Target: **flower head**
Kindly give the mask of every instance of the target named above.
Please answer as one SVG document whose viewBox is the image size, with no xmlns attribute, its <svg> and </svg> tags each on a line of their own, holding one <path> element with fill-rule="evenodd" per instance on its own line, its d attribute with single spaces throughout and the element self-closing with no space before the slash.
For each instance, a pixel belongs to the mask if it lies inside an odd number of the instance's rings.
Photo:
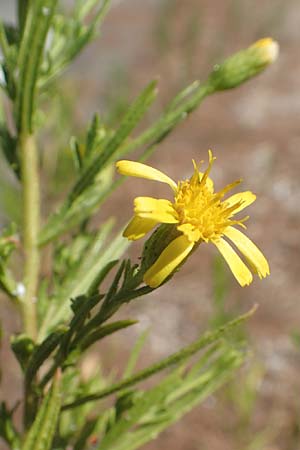
<svg viewBox="0 0 300 450">
<path fill-rule="evenodd" d="M 234 216 L 255 201 L 256 197 L 252 192 L 246 191 L 234 194 L 224 199 L 225 195 L 233 188 L 240 183 L 240 180 L 226 186 L 218 192 L 214 192 L 214 185 L 209 175 L 214 159 L 211 151 L 209 151 L 209 165 L 203 174 L 193 160 L 194 172 L 190 179 L 176 183 L 166 175 L 158 170 L 141 163 L 123 160 L 116 163 L 119 172 L 124 175 L 139 177 L 166 183 L 171 187 L 174 197 L 173 201 L 148 197 L 137 197 L 134 201 L 134 216 L 124 231 L 123 235 L 132 241 L 143 237 L 159 224 L 173 224 L 171 228 L 176 230 L 175 237 L 166 246 L 155 261 L 146 271 L 144 275 L 144 282 L 151 287 L 158 287 L 185 259 L 196 246 L 203 242 L 211 242 L 216 246 L 225 259 L 235 277 L 241 286 L 249 285 L 253 278 L 250 269 L 261 278 L 269 275 L 269 265 L 263 254 L 250 239 L 234 226 L 238 225 L 245 228 L 244 223 L 248 217 L 237 219 Z M 244 260 L 238 255 L 229 242 L 233 244 L 241 254 Z"/>
</svg>

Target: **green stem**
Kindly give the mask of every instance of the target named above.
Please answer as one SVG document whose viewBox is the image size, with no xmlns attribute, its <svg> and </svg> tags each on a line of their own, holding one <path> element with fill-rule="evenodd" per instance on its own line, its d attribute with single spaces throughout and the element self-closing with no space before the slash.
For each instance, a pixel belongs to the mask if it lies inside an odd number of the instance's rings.
<svg viewBox="0 0 300 450">
<path fill-rule="evenodd" d="M 19 137 L 19 144 L 23 189 L 23 243 L 25 256 L 24 275 L 25 294 L 22 300 L 22 313 L 24 326 L 24 330 L 31 338 L 35 339 L 37 332 L 36 307 L 36 301 L 39 267 L 39 252 L 37 242 L 39 227 L 40 204 L 39 195 L 38 158 L 34 137 L 31 134 L 21 133 Z"/>
<path fill-rule="evenodd" d="M 18 0 L 17 5 L 18 19 L 20 34 L 22 36 L 24 28 L 27 12 L 29 5 L 30 0 Z"/>
<path fill-rule="evenodd" d="M 5 30 L 5 29 L 3 24 L 1 20 L 0 25 L 0 46 L 6 61 L 6 63 L 9 58 L 9 46 Z"/>
</svg>

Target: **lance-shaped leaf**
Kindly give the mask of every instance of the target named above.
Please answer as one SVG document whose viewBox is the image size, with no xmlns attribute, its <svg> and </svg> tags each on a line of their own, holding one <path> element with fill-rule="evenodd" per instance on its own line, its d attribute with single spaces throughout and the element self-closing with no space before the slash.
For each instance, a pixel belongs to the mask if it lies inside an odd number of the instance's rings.
<svg viewBox="0 0 300 450">
<path fill-rule="evenodd" d="M 71 314 L 70 305 L 70 300 L 90 292 L 93 293 L 103 280 L 110 270 L 114 267 L 115 263 L 113 260 L 117 260 L 128 247 L 128 243 L 122 238 L 121 234 L 115 237 L 107 246 L 105 250 L 101 253 L 101 251 L 111 229 L 112 223 L 107 221 L 101 228 L 92 241 L 77 267 L 68 274 L 68 276 L 56 291 L 52 302 L 49 306 L 47 313 L 44 319 L 39 333 L 41 339 L 45 336 L 47 330 L 51 329 L 61 322 L 69 319 Z"/>
<path fill-rule="evenodd" d="M 57 0 L 38 0 L 34 2 L 31 2 L 27 12 L 26 21 L 20 47 L 18 58 L 19 79 L 18 80 L 16 104 L 16 120 L 18 129 L 23 131 L 32 132 L 33 124 L 33 118 L 37 88 L 37 84 L 40 67 L 42 62 L 43 52 L 52 17 L 56 8 Z"/>
<path fill-rule="evenodd" d="M 100 173 L 112 162 L 116 159 L 120 149 L 134 128 L 135 128 L 151 105 L 156 96 L 156 82 L 151 82 L 142 92 L 132 104 L 123 118 L 119 127 L 108 141 L 104 148 L 98 153 L 94 150 L 95 156 L 83 170 L 79 178 L 71 191 L 67 200 L 61 207 L 58 212 L 52 215 L 48 222 L 42 230 L 39 239 L 40 245 L 44 245 L 52 240 L 56 237 L 82 221 L 91 214 L 95 207 L 107 194 L 109 187 L 100 185 L 97 180 Z"/>
<path fill-rule="evenodd" d="M 122 320 L 124 321 L 119 321 L 108 324 L 104 326 L 100 327 L 83 338 L 79 345 L 80 345 L 80 350 L 83 351 L 85 350 L 96 342 L 102 339 L 107 336 L 112 334 L 122 329 L 127 328 L 139 322 L 135 320 Z"/>
<path fill-rule="evenodd" d="M 68 330 L 66 327 L 61 327 L 61 328 L 49 334 L 45 340 L 39 345 L 35 349 L 31 355 L 26 368 L 25 377 L 25 383 L 27 387 L 32 383 L 37 372 L 42 365 L 57 347 L 61 341 L 62 337 Z"/>
<path fill-rule="evenodd" d="M 20 436 L 16 429 L 13 422 L 13 417 L 14 409 L 10 411 L 4 403 L 0 403 L 0 437 L 6 441 L 9 446 L 10 450 L 16 450 L 20 448 Z"/>
<path fill-rule="evenodd" d="M 135 385 L 140 382 L 145 380 L 154 375 L 170 367 L 175 367 L 182 363 L 200 351 L 219 341 L 231 331 L 253 315 L 257 307 L 255 305 L 250 311 L 245 314 L 238 317 L 215 330 L 206 333 L 197 340 L 178 351 L 150 366 L 121 381 L 110 386 L 99 392 L 96 392 L 87 396 L 77 398 L 74 402 L 64 405 L 62 409 L 70 409 L 92 401 L 100 400 Z"/>
<path fill-rule="evenodd" d="M 205 354 L 204 361 L 200 360 L 196 364 L 198 371 L 192 366 L 193 373 L 183 368 L 175 370 L 161 382 L 153 388 L 134 396 L 132 403 L 128 403 L 128 407 L 110 428 L 97 450 L 133 450 L 154 439 L 164 430 L 177 421 L 194 407 L 210 395 L 230 378 L 233 373 L 244 361 L 245 355 L 243 351 L 220 345 L 214 347 L 214 352 L 209 352 L 209 360 Z"/>
<path fill-rule="evenodd" d="M 126 367 L 124 371 L 123 376 L 124 379 L 131 376 L 137 363 L 138 359 L 147 339 L 149 334 L 149 330 L 146 330 L 140 335 L 131 351 Z"/>
<path fill-rule="evenodd" d="M 41 86 L 45 88 L 54 80 L 58 77 L 61 73 L 79 54 L 99 33 L 100 26 L 108 11 L 112 0 L 91 0 L 77 1 L 73 13 L 69 16 L 56 14 L 52 23 L 52 41 L 50 46 L 45 55 L 45 64 L 42 68 Z"/>
<path fill-rule="evenodd" d="M 51 388 L 44 399 L 33 424 L 29 430 L 21 450 L 48 450 L 50 449 L 55 434 L 59 416 L 61 404 L 61 375 L 59 369 L 55 375 Z"/>
<path fill-rule="evenodd" d="M 88 186 L 94 181 L 95 177 L 101 169 L 105 167 L 110 162 L 112 162 L 120 146 L 139 122 L 154 100 L 157 93 L 155 80 L 146 87 L 129 108 L 116 132 L 114 134 L 101 154 L 94 159 L 88 167 L 84 170 L 82 175 L 75 185 L 69 196 L 69 202 L 71 202 Z"/>
</svg>

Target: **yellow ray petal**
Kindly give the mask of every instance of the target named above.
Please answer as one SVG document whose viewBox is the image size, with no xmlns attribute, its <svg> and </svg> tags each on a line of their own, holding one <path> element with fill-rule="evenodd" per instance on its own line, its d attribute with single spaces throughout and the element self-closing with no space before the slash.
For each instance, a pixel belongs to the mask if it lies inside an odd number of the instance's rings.
<svg viewBox="0 0 300 450">
<path fill-rule="evenodd" d="M 240 251 L 250 262 L 255 268 L 260 278 L 265 277 L 270 274 L 269 266 L 267 261 L 263 254 L 251 240 L 239 230 L 232 227 L 228 227 L 224 233 L 236 246 Z"/>
<path fill-rule="evenodd" d="M 169 177 L 162 172 L 152 167 L 138 162 L 126 160 L 121 160 L 116 163 L 116 166 L 120 174 L 128 176 L 138 177 L 161 182 L 168 184 L 175 192 L 177 188 L 177 184 Z"/>
<path fill-rule="evenodd" d="M 214 241 L 214 243 L 226 261 L 236 279 L 242 287 L 251 283 L 253 278 L 251 272 L 241 259 L 235 252 L 232 248 L 225 240 L 221 238 L 220 240 Z"/>
<path fill-rule="evenodd" d="M 197 242 L 200 238 L 200 233 L 199 229 L 198 229 L 191 224 L 189 223 L 185 223 L 187 224 L 184 224 L 177 226 L 177 229 L 183 233 L 188 239 L 191 242 Z"/>
<path fill-rule="evenodd" d="M 137 240 L 143 237 L 156 226 L 159 222 L 155 220 L 150 219 L 146 219 L 135 216 L 134 216 L 125 229 L 122 235 L 130 240 Z"/>
<path fill-rule="evenodd" d="M 140 197 L 136 197 L 134 201 L 135 209 L 136 213 L 150 212 L 154 210 L 161 211 L 167 213 L 173 214 L 177 214 L 173 207 L 172 203 L 169 200 L 165 199 L 158 199 L 151 197 L 142 196 Z"/>
<path fill-rule="evenodd" d="M 143 279 L 146 284 L 153 288 L 157 287 L 173 272 L 180 263 L 184 260 L 194 247 L 194 243 L 189 242 L 185 235 L 181 235 L 172 241 L 165 249 L 161 254 L 157 260 L 146 272 Z"/>
<path fill-rule="evenodd" d="M 177 215 L 176 211 L 175 211 L 171 202 L 165 199 L 157 199 L 150 197 L 137 197 L 134 201 L 135 208 L 134 210 L 136 215 L 142 218 L 156 220 L 162 223 L 178 223 Z"/>
<path fill-rule="evenodd" d="M 252 204 L 256 199 L 256 195 L 254 194 L 250 191 L 246 191 L 238 193 L 237 193 L 231 196 L 225 200 L 229 207 L 240 204 L 240 206 L 237 206 L 234 210 L 233 214 L 235 214 Z"/>
</svg>

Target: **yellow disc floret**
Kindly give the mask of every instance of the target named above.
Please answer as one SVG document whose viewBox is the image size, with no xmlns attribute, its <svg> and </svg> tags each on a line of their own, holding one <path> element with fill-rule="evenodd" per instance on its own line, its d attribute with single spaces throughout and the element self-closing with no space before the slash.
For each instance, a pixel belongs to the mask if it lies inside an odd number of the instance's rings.
<svg viewBox="0 0 300 450">
<path fill-rule="evenodd" d="M 241 224 L 245 219 L 237 221 L 230 219 L 235 209 L 240 206 L 240 201 L 233 205 L 221 200 L 227 191 L 231 189 L 241 181 L 238 181 L 227 186 L 221 192 L 214 192 L 213 184 L 208 176 L 214 159 L 211 152 L 209 152 L 210 159 L 208 168 L 203 175 L 194 162 L 194 173 L 190 180 L 179 182 L 175 197 L 174 208 L 178 215 L 179 221 L 178 230 L 182 231 L 191 242 L 206 241 L 204 242 L 212 241 L 220 237 L 225 229 L 229 226 L 237 223 Z"/>
</svg>

